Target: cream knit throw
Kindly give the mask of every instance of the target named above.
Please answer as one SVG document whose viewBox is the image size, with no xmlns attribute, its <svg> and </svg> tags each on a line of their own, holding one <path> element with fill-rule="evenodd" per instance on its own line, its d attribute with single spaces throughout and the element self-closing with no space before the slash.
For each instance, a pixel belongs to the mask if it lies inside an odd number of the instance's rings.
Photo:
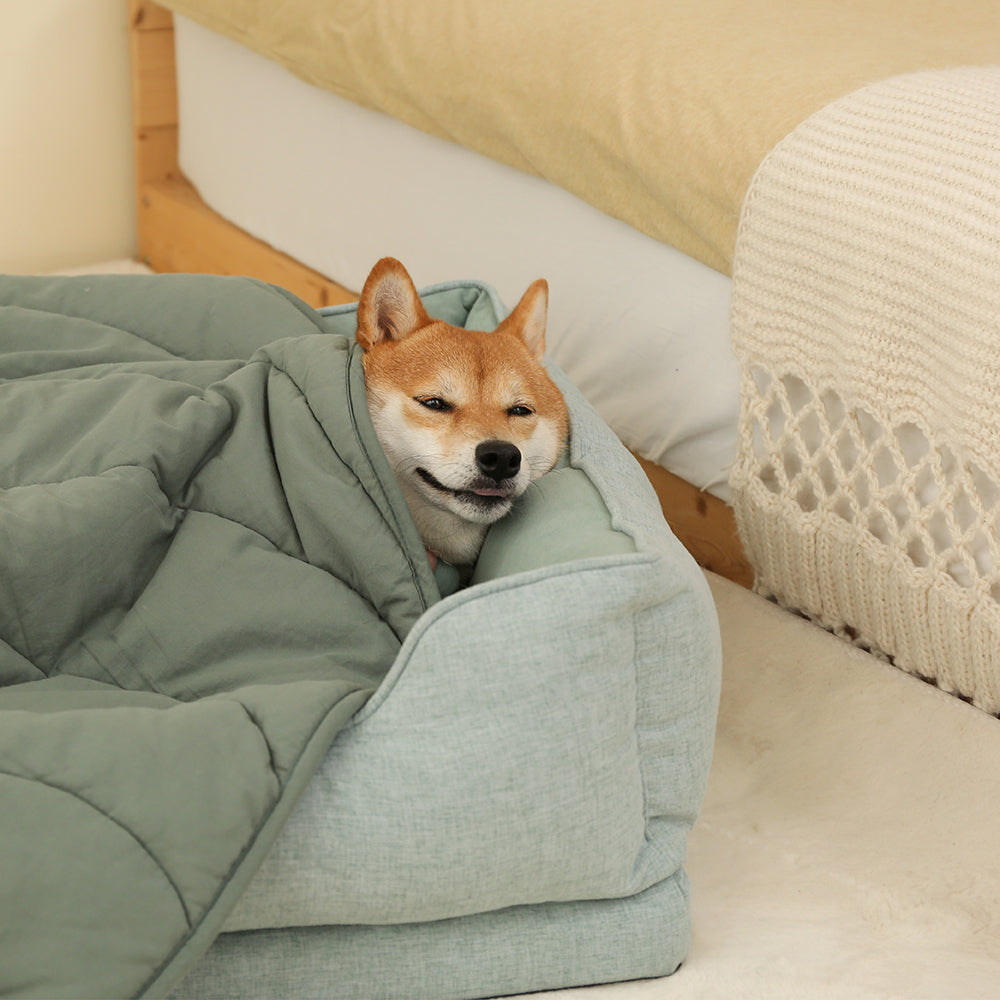
<svg viewBox="0 0 1000 1000">
<path fill-rule="evenodd" d="M 898 77 L 868 87 L 817 112 L 780 143 L 761 166 L 745 201 L 734 266 L 732 333 L 742 372 L 741 443 L 731 482 L 740 534 L 756 572 L 757 589 L 992 713 L 1000 713 L 1000 111 L 1000 66 L 928 72 Z"/>
</svg>

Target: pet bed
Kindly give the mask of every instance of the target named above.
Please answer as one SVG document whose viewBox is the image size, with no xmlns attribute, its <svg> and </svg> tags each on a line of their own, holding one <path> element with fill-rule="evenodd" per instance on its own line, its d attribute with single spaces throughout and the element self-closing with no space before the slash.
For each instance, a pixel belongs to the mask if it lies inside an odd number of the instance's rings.
<svg viewBox="0 0 1000 1000">
<path fill-rule="evenodd" d="M 22 996 L 164 996 L 188 973 L 178 996 L 471 997 L 672 973 L 686 953 L 690 916 L 683 855 L 707 777 L 719 683 L 720 636 L 704 577 L 664 524 L 647 480 L 610 431 L 557 371 L 571 413 L 566 459 L 532 488 L 517 512 L 489 532 L 471 587 L 443 597 L 367 417 L 352 308 L 321 316 L 285 292 L 248 279 L 91 276 L 59 279 L 7 278 L 0 284 L 1 558 L 0 645 L 0 769 L 4 846 L 0 993 Z M 495 326 L 501 308 L 488 288 L 460 283 L 426 293 L 428 311 L 456 323 Z"/>
</svg>

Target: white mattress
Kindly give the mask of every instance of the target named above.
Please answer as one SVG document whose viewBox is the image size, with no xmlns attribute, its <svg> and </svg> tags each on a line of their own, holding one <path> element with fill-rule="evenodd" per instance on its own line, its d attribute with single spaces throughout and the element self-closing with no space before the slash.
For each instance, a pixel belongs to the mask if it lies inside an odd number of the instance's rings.
<svg viewBox="0 0 1000 1000">
<path fill-rule="evenodd" d="M 478 279 L 492 284 L 511 307 L 534 278 L 545 277 L 551 286 L 547 351 L 630 449 L 724 499 L 728 499 L 727 474 L 737 448 L 738 374 L 728 332 L 730 279 L 609 217 L 545 180 L 527 175 L 306 84 L 282 68 L 235 43 L 178 16 L 176 23 L 182 169 L 208 204 L 230 221 L 346 286 L 358 291 L 373 263 L 387 254 L 403 261 L 419 286 L 452 279 Z"/>
</svg>

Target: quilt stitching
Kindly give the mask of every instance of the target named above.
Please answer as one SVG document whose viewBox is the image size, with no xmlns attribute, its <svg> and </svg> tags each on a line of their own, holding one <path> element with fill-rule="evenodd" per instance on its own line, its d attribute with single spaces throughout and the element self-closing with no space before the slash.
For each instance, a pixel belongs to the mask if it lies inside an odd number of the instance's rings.
<svg viewBox="0 0 1000 1000">
<path fill-rule="evenodd" d="M 165 970 L 169 969 L 179 954 L 190 942 L 206 919 L 214 912 L 220 897 L 230 884 L 228 875 L 240 868 L 251 851 L 261 840 L 273 820 L 276 812 L 284 800 L 283 795 L 277 795 L 274 799 L 253 835 L 233 861 L 227 877 L 220 881 L 217 891 L 195 922 L 189 922 L 189 931 L 150 976 L 137 995 L 144 996 Z M 307 738 L 303 741 L 299 752 L 289 767 L 285 782 L 278 779 L 282 792 L 289 784 L 324 727 L 335 706 L 334 705 L 320 718 Z M 252 722 L 254 718 L 248 713 Z"/>
<path fill-rule="evenodd" d="M 30 645 L 23 621 L 22 613 L 19 608 L 16 592 L 12 581 L 6 581 L 4 588 L 6 595 L 6 602 L 8 606 L 13 608 L 15 613 L 14 617 L 16 625 L 20 633 L 21 643 L 24 649 L 16 650 L 30 662 L 44 675 L 44 671 L 36 664 L 30 650 Z M 13 544 L 8 534 L 7 540 L 8 546 Z"/>
<path fill-rule="evenodd" d="M 283 782 L 278 772 L 275 757 L 274 750 L 263 726 L 257 719 L 247 705 L 237 698 L 225 699 L 232 701 L 240 706 L 248 719 L 258 732 L 267 750 L 269 768 L 278 783 L 279 788 L 283 786 Z"/>
<path fill-rule="evenodd" d="M 188 906 L 178 886 L 163 863 L 137 833 L 117 818 L 86 798 L 75 790 L 69 789 L 38 777 L 18 774 L 5 769 L 0 769 L 0 774 L 13 779 L 36 783 L 50 789 L 66 794 L 90 808 L 130 836 L 161 873 L 175 895 L 182 910 L 187 927 L 191 929 L 192 921 Z"/>
<path fill-rule="evenodd" d="M 126 335 L 151 346 L 162 352 L 166 356 L 165 360 L 179 357 L 185 360 L 193 360 L 177 355 L 131 330 L 111 322 L 89 316 L 72 313 L 57 312 L 50 309 L 8 302 L 1 302 L 0 310 L 13 310 L 55 317 L 62 318 L 68 318 L 100 327 L 106 328 Z"/>
</svg>

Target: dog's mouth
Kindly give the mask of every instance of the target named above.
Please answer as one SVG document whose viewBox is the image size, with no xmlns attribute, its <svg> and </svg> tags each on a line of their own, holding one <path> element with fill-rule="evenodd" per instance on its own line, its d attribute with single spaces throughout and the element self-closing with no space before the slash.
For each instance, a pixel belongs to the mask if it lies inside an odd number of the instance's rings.
<svg viewBox="0 0 1000 1000">
<path fill-rule="evenodd" d="M 434 489 L 443 494 L 471 502 L 481 507 L 492 507 L 499 506 L 510 500 L 513 494 L 512 488 L 493 483 L 474 483 L 464 489 L 456 489 L 446 486 L 424 468 L 418 467 L 416 472 L 422 480 Z"/>
</svg>

